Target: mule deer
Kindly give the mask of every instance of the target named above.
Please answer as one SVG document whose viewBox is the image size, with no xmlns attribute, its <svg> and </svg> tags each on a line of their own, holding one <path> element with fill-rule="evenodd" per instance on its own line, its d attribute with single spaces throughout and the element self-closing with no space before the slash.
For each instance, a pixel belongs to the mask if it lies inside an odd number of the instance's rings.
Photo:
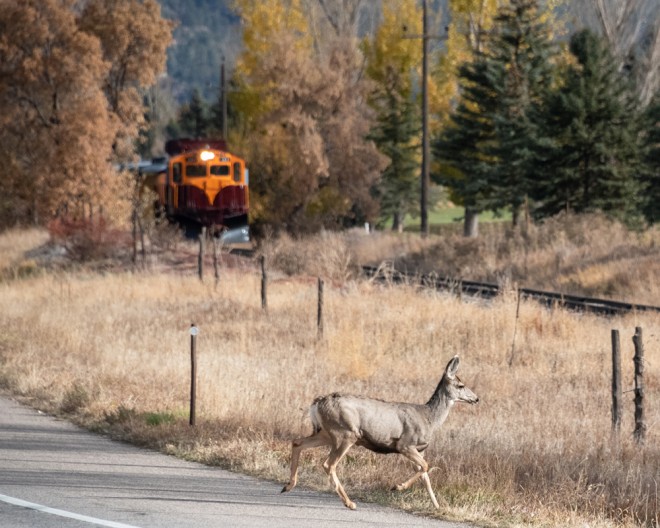
<svg viewBox="0 0 660 528">
<path fill-rule="evenodd" d="M 309 409 L 314 431 L 312 435 L 294 440 L 292 446 L 290 482 L 281 490 L 286 493 L 296 486 L 299 460 L 302 451 L 312 447 L 331 446 L 331 451 L 322 466 L 333 482 L 336 491 L 346 507 L 354 510 L 357 506 L 350 500 L 336 474 L 336 466 L 354 444 L 379 453 L 400 453 L 414 463 L 417 469 L 413 476 L 392 489 L 407 490 L 417 479 L 422 478 L 435 508 L 440 508 L 432 489 L 428 473 L 429 467 L 422 454 L 430 444 L 432 436 L 446 419 L 450 409 L 455 402 L 478 403 L 478 397 L 462 383 L 456 375 L 460 359 L 456 356 L 450 360 L 434 393 L 426 404 L 399 403 L 335 393 L 316 398 Z"/>
</svg>

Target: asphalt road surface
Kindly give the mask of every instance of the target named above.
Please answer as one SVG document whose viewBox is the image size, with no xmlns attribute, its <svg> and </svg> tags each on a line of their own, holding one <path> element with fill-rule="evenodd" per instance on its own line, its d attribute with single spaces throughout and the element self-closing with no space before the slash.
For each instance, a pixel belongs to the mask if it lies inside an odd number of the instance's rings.
<svg viewBox="0 0 660 528">
<path fill-rule="evenodd" d="M 90 526 L 102 526 L 118 528 L 150 527 L 171 528 L 244 527 L 290 528 L 303 527 L 407 527 L 466 528 L 466 525 L 438 521 L 358 501 L 358 510 L 347 510 L 334 493 L 312 492 L 299 487 L 287 494 L 280 494 L 282 484 L 261 480 L 190 462 L 110 440 L 20 405 L 9 399 L 0 397 L 0 528 L 84 528 Z"/>
</svg>

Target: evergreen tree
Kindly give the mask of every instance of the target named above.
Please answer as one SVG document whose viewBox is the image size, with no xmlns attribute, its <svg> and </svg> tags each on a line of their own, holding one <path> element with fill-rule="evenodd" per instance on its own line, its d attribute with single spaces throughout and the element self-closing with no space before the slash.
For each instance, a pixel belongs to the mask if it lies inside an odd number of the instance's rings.
<svg viewBox="0 0 660 528">
<path fill-rule="evenodd" d="M 524 201 L 534 170 L 533 145 L 537 142 L 533 114 L 552 73 L 551 67 L 553 50 L 550 40 L 550 33 L 544 22 L 536 0 L 512 0 L 510 4 L 501 8 L 494 20 L 494 29 L 488 37 L 483 37 L 484 51 L 476 54 L 473 63 L 464 65 L 459 71 L 461 101 L 452 116 L 452 124 L 435 144 L 436 155 L 445 161 L 448 167 L 440 178 L 466 206 L 466 213 L 511 208 L 515 224 Z"/>
<path fill-rule="evenodd" d="M 496 95 L 497 104 L 493 106 L 492 120 L 496 139 L 487 150 L 490 157 L 496 160 L 491 187 L 491 200 L 487 205 L 489 209 L 496 210 L 510 208 L 515 226 L 535 173 L 534 146 L 538 140 L 538 132 L 534 120 L 535 110 L 541 103 L 542 95 L 551 81 L 553 72 L 552 63 L 555 50 L 550 39 L 550 31 L 543 19 L 537 0 L 514 0 L 500 9 L 495 19 L 496 34 L 491 45 L 492 74 L 489 80 Z"/>
<path fill-rule="evenodd" d="M 374 83 L 368 102 L 376 115 L 376 122 L 372 127 L 368 138 L 373 140 L 380 152 L 389 158 L 389 163 L 382 173 L 375 191 L 379 198 L 381 218 L 392 218 L 392 230 L 402 230 L 405 215 L 414 210 L 419 210 L 419 146 L 420 120 L 412 86 L 416 70 L 421 61 L 421 51 L 419 45 L 410 39 L 401 39 L 401 26 L 405 25 L 410 31 L 421 32 L 421 13 L 417 4 L 412 1 L 403 6 L 398 2 L 388 2 L 383 4 L 383 20 L 373 38 L 364 40 L 362 47 L 367 64 L 366 74 Z"/>
<path fill-rule="evenodd" d="M 478 51 L 473 62 L 464 64 L 459 70 L 459 84 L 461 92 L 461 98 L 456 109 L 451 115 L 451 122 L 440 137 L 433 142 L 434 156 L 441 161 L 443 169 L 441 173 L 433 175 L 435 181 L 447 187 L 453 200 L 462 203 L 465 208 L 466 214 L 476 221 L 478 213 L 486 210 L 490 201 L 490 183 L 494 177 L 494 160 L 486 154 L 487 148 L 495 139 L 494 124 L 491 116 L 497 103 L 496 94 L 492 89 L 490 81 L 492 64 L 486 54 Z M 465 236 L 476 236 L 476 226 L 471 226 L 470 220 L 466 219 Z"/>
<path fill-rule="evenodd" d="M 416 141 L 419 130 L 417 113 L 411 99 L 403 99 L 393 89 L 375 97 L 375 101 L 381 112 L 377 118 L 377 123 L 368 137 L 374 141 L 381 152 L 389 158 L 390 162 L 383 172 L 377 191 L 380 198 L 381 216 L 392 218 L 392 230 L 402 230 L 405 215 L 417 205 L 419 184 L 418 171 L 418 146 Z"/>
<path fill-rule="evenodd" d="M 660 93 L 658 93 L 648 106 L 645 113 L 644 126 L 648 131 L 645 138 L 644 149 L 644 169 L 641 174 L 641 183 L 643 187 L 643 194 L 644 200 L 642 206 L 642 211 L 646 220 L 651 223 L 655 223 L 660 222 Z"/>
<path fill-rule="evenodd" d="M 183 135 L 195 138 L 199 138 L 206 137 L 209 130 L 210 123 L 207 117 L 207 106 L 201 97 L 199 91 L 195 89 L 191 98 L 190 102 L 182 107 L 179 116 L 178 122 L 180 131 Z"/>
<path fill-rule="evenodd" d="M 638 121 L 634 91 L 617 70 L 615 61 L 606 45 L 588 30 L 577 32 L 571 39 L 570 50 L 577 63 L 568 67 L 565 79 L 559 91 L 548 93 L 543 120 L 546 139 L 538 145 L 540 178 L 536 181 L 532 193 L 538 202 L 534 214 L 540 218 L 554 215 L 561 211 L 585 212 L 600 210 L 622 219 L 632 219 L 638 210 L 639 184 L 635 177 L 639 164 L 640 151 Z"/>
</svg>

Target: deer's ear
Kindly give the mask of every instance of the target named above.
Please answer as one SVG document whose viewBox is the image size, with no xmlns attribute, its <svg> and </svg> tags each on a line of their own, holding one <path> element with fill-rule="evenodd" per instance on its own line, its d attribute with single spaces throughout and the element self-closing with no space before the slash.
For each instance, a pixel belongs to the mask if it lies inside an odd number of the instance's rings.
<svg viewBox="0 0 660 528">
<path fill-rule="evenodd" d="M 448 378 L 452 379 L 454 378 L 459 365 L 459 359 L 458 354 L 451 359 L 447 365 L 445 373 Z"/>
</svg>

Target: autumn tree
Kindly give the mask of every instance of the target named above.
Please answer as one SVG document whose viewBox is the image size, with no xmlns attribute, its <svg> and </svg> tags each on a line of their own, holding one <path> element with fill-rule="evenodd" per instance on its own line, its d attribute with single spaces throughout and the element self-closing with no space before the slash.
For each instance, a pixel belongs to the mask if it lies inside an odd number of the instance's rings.
<svg viewBox="0 0 660 528">
<path fill-rule="evenodd" d="M 141 131 L 138 141 L 138 153 L 141 158 L 146 159 L 162 155 L 163 147 L 166 140 L 178 137 L 178 132 L 173 137 L 169 135 L 168 125 L 176 121 L 179 108 L 174 99 L 167 83 L 158 82 L 145 92 L 143 99 L 145 108 L 145 125 Z"/>
<path fill-rule="evenodd" d="M 378 177 L 383 162 L 373 144 L 365 139 L 369 131 L 369 109 L 364 103 L 366 92 L 360 70 L 362 62 L 358 47 L 356 10 L 367 3 L 357 0 L 340 2 L 346 11 L 338 9 L 339 0 L 305 0 L 272 1 L 238 0 L 234 3 L 243 19 L 245 51 L 237 63 L 238 92 L 232 95 L 232 107 L 243 114 L 242 134 L 230 134 L 230 142 L 242 149 L 251 166 L 251 194 L 254 220 L 296 232 L 348 225 L 377 217 L 377 203 L 370 192 Z"/>
<path fill-rule="evenodd" d="M 80 29 L 98 38 L 101 44 L 104 59 L 110 66 L 104 82 L 104 89 L 110 108 L 120 125 L 114 144 L 114 151 L 119 159 L 129 158 L 134 154 L 136 137 L 145 124 L 145 111 L 143 99 L 147 89 L 155 83 L 159 74 L 165 70 L 166 51 L 172 39 L 173 23 L 162 18 L 159 3 L 155 0 L 88 0 L 78 20 Z"/>
<path fill-rule="evenodd" d="M 78 29 L 73 8 L 74 0 L 27 0 L 19 3 L 0 1 L 0 156 L 11 169 L 5 172 L 5 191 L 1 204 L 3 223 L 29 221 L 39 223 L 50 217 L 60 208 L 76 209 L 80 214 L 83 206 L 99 209 L 103 203 L 101 190 L 114 187 L 115 176 L 108 162 L 118 127 L 111 114 L 102 87 L 110 66 L 104 61 L 98 39 Z"/>
<path fill-rule="evenodd" d="M 128 212 L 121 206 L 126 183 L 116 173 L 112 163 L 119 151 L 132 151 L 143 112 L 139 89 L 155 79 L 155 72 L 163 65 L 164 47 L 159 55 L 157 45 L 135 46 L 149 40 L 149 28 L 131 25 L 136 19 L 153 26 L 169 28 L 157 17 L 143 18 L 144 13 L 157 14 L 157 2 L 88 2 L 81 15 L 78 2 L 71 0 L 28 0 L 19 3 L 0 1 L 0 153 L 12 169 L 6 187 L 9 191 L 1 206 L 4 223 L 15 221 L 43 222 L 57 213 L 90 217 L 102 212 L 105 217 L 118 217 Z M 117 13 L 102 10 L 111 4 L 117 8 Z M 139 35 L 131 40 L 126 34 L 134 31 Z M 125 36 L 131 43 L 121 48 Z"/>
</svg>

